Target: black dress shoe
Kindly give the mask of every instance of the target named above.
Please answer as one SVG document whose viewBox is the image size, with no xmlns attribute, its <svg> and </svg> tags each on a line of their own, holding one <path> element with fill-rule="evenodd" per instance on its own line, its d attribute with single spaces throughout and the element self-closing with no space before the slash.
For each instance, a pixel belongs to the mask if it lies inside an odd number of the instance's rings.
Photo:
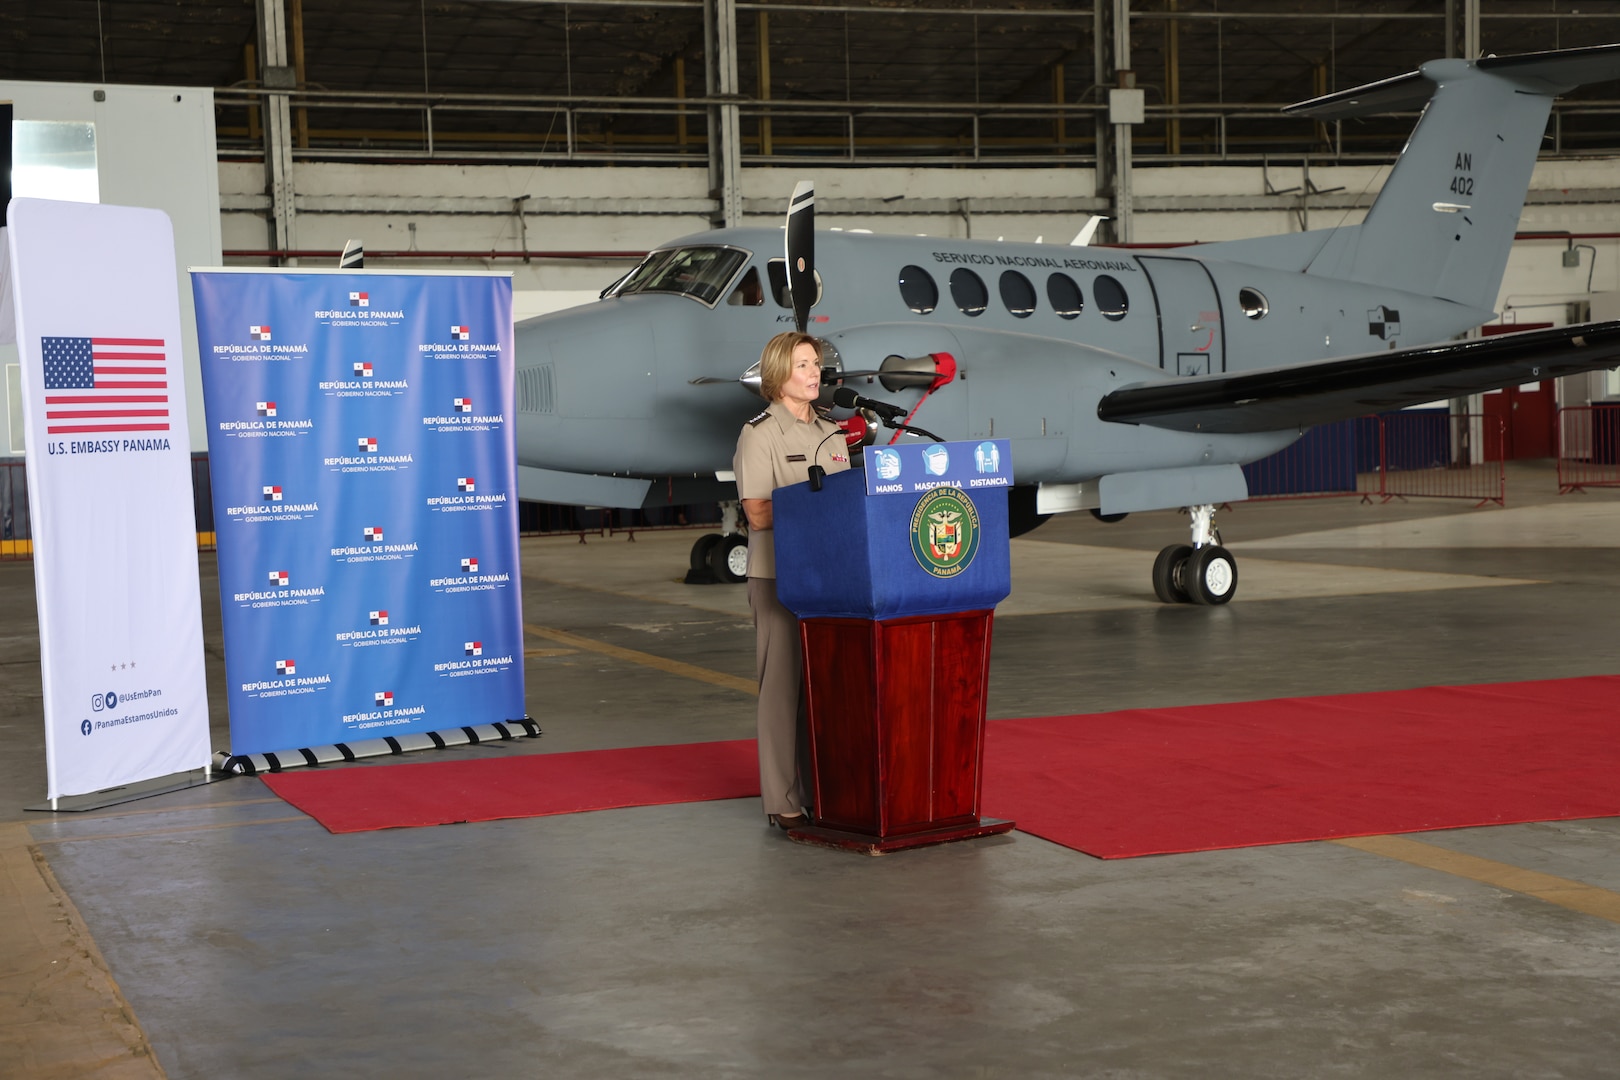
<svg viewBox="0 0 1620 1080">
<path fill-rule="evenodd" d="M 801 812 L 794 815 L 785 815 L 775 814 L 769 815 L 769 823 L 784 830 L 789 830 L 804 827 L 811 823 L 808 814 Z"/>
</svg>

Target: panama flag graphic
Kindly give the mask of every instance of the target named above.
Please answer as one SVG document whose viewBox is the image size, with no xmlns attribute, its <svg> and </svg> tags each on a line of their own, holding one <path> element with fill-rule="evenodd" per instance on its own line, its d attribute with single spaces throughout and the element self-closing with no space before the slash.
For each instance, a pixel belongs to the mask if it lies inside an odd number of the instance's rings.
<svg viewBox="0 0 1620 1080">
<path fill-rule="evenodd" d="M 392 707 L 394 699 L 394 695 L 392 691 L 375 692 L 374 698 L 374 702 L 377 707 L 388 708 Z"/>
<path fill-rule="evenodd" d="M 457 487 L 460 492 L 475 492 L 475 477 L 467 476 L 469 477 L 457 477 Z"/>
<path fill-rule="evenodd" d="M 271 340 L 271 327 L 266 324 L 262 325 L 250 325 L 250 336 L 255 340 L 267 342 Z"/>
<path fill-rule="evenodd" d="M 349 292 L 349 303 L 351 307 L 369 307 L 369 292 Z"/>
<path fill-rule="evenodd" d="M 368 526 L 363 528 L 363 534 L 366 541 L 374 543 L 382 542 L 384 538 L 384 531 L 382 527 L 378 526 Z"/>
<path fill-rule="evenodd" d="M 361 451 L 367 453 L 376 453 L 378 450 L 378 443 L 376 437 L 360 437 L 357 441 L 357 448 Z"/>
<path fill-rule="evenodd" d="M 478 559 L 474 557 L 465 557 L 460 560 L 460 566 L 463 573 L 476 573 L 478 569 Z"/>
<path fill-rule="evenodd" d="M 277 414 L 277 407 L 275 401 L 260 401 L 256 403 L 256 412 L 261 417 L 275 417 Z"/>
<path fill-rule="evenodd" d="M 385 626 L 389 624 L 389 616 L 387 610 L 373 610 L 369 612 L 369 621 L 371 625 L 378 626 Z"/>
<path fill-rule="evenodd" d="M 281 486 L 277 485 L 264 485 L 262 488 L 263 497 L 265 502 L 283 502 L 283 491 Z"/>
<path fill-rule="evenodd" d="M 466 325 L 452 325 L 450 331 L 453 338 L 457 340 L 468 340 L 470 336 L 470 328 Z"/>
<path fill-rule="evenodd" d="M 482 656 L 482 643 L 478 641 L 470 641 L 464 643 L 464 654 L 470 656 Z"/>
<path fill-rule="evenodd" d="M 294 659 L 278 659 L 275 666 L 278 675 L 288 676 L 296 674 L 296 665 Z"/>
<path fill-rule="evenodd" d="M 151 432 L 169 430 L 169 399 L 166 357 L 163 339 L 98 337 L 43 337 L 41 341 L 48 434 Z"/>
<path fill-rule="evenodd" d="M 271 570 L 268 575 L 268 579 L 270 584 L 280 587 L 285 587 L 289 584 L 290 578 L 289 572 L 282 570 Z"/>
<path fill-rule="evenodd" d="M 459 413 L 471 413 L 473 406 L 471 397 L 457 397 L 453 399 L 454 410 Z"/>
<path fill-rule="evenodd" d="M 355 376 L 362 378 L 371 378 L 374 374 L 373 366 L 371 362 L 355 362 L 353 365 L 353 372 Z"/>
</svg>

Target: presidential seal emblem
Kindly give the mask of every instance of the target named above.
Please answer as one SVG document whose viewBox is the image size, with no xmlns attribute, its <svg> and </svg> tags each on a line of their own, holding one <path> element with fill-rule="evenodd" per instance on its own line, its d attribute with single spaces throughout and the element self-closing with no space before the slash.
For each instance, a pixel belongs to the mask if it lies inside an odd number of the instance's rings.
<svg viewBox="0 0 1620 1080">
<path fill-rule="evenodd" d="M 939 487 L 929 491 L 919 501 L 911 519 L 910 530 L 912 551 L 923 570 L 939 578 L 953 578 L 967 568 L 975 556 L 980 537 L 980 526 L 976 508 L 964 491 L 953 487 Z"/>
</svg>

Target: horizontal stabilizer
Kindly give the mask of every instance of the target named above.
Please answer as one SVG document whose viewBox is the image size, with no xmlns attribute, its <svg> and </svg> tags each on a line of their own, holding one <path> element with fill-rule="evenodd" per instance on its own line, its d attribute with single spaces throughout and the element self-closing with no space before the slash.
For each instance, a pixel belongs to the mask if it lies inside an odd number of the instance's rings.
<svg viewBox="0 0 1620 1080">
<path fill-rule="evenodd" d="M 1103 421 L 1143 424 L 1180 432 L 1253 433 L 1300 428 L 1535 381 L 1620 366 L 1620 320 L 1501 335 L 1230 375 L 1192 377 L 1119 389 L 1102 398 L 1097 411 Z"/>
<path fill-rule="evenodd" d="M 1588 47 L 1513 55 L 1483 57 L 1473 62 L 1473 67 L 1531 85 L 1541 92 L 1555 97 L 1581 85 L 1620 79 L 1620 43 Z M 1439 85 L 1425 69 L 1300 102 L 1283 108 L 1285 113 L 1323 121 L 1331 121 L 1422 109 Z"/>
</svg>

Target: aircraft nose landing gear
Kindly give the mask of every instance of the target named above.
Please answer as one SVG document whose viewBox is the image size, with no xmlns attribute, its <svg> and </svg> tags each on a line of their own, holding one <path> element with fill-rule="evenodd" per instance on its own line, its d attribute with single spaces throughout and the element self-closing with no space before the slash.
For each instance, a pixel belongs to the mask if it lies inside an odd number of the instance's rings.
<svg viewBox="0 0 1620 1080">
<path fill-rule="evenodd" d="M 1188 508 L 1191 518 L 1192 545 L 1174 544 L 1163 548 L 1155 560 L 1152 578 L 1155 593 L 1163 603 L 1226 604 L 1236 594 L 1237 570 L 1234 557 L 1220 543 L 1220 535 L 1213 522 L 1215 506 L 1208 504 Z"/>
</svg>

